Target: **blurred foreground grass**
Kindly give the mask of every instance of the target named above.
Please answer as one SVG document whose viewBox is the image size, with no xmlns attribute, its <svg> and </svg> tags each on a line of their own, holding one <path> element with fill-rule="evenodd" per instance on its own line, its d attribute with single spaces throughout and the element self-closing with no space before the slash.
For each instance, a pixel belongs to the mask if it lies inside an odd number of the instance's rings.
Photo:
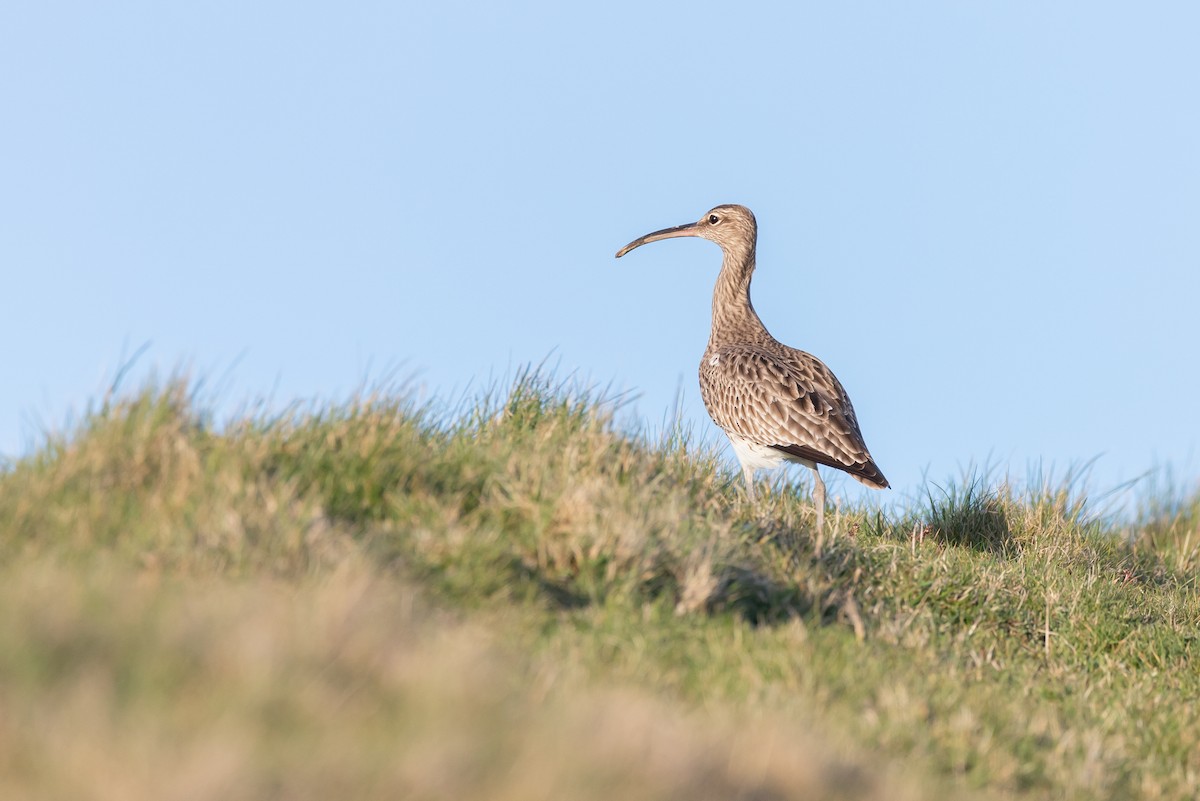
<svg viewBox="0 0 1200 801">
<path fill-rule="evenodd" d="M 0 798 L 701 798 L 1193 798 L 1200 794 L 1200 667 L 1197 663 L 1200 495 L 1166 491 L 1148 500 L 1133 527 L 1095 516 L 1072 483 L 1021 489 L 967 479 L 901 511 L 841 507 L 819 549 L 812 541 L 810 500 L 787 488 L 749 509 L 730 473 L 683 435 L 654 444 L 621 432 L 603 401 L 525 374 L 511 388 L 452 414 L 414 405 L 401 393 L 382 393 L 275 417 L 251 416 L 217 431 L 181 381 L 103 403 L 78 426 L 0 472 Z"/>
</svg>

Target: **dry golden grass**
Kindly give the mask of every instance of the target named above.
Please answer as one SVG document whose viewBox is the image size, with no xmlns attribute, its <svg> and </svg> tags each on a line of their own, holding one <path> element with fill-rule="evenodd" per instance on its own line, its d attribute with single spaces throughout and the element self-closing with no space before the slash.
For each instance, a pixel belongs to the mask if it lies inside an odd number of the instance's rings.
<svg viewBox="0 0 1200 801">
<path fill-rule="evenodd" d="M 163 578 L 108 564 L 85 573 L 39 562 L 7 570 L 0 595 L 0 667 L 4 680 L 0 694 L 0 794 L 5 798 L 112 799 L 410 798 L 417 799 L 891 798 L 918 797 L 913 788 L 861 755 L 840 755 L 815 737 L 810 722 L 722 703 L 703 711 L 657 697 L 643 688 L 595 685 L 577 669 L 522 654 L 497 633 L 527 623 L 493 614 L 487 626 L 438 611 L 404 581 L 377 575 L 358 558 L 324 574 L 296 581 Z"/>
</svg>

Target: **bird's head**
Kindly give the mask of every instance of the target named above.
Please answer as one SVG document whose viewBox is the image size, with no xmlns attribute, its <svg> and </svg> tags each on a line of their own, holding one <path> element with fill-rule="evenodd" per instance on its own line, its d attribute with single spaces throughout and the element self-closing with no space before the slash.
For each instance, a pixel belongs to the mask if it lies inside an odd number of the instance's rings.
<svg viewBox="0 0 1200 801">
<path fill-rule="evenodd" d="M 634 240 L 617 252 L 617 258 L 644 244 L 668 238 L 692 236 L 707 239 L 718 244 L 727 255 L 744 256 L 753 252 L 756 243 L 757 227 L 754 215 L 748 208 L 738 205 L 728 204 L 714 207 L 695 222 L 653 232 Z"/>
</svg>

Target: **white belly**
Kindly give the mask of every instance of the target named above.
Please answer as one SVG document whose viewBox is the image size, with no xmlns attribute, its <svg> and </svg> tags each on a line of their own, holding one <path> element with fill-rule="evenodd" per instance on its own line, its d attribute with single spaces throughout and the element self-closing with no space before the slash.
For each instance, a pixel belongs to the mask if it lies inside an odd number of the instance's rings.
<svg viewBox="0 0 1200 801">
<path fill-rule="evenodd" d="M 730 433 L 728 435 L 737 457 L 743 468 L 748 470 L 767 469 L 773 469 L 781 465 L 785 461 L 799 463 L 815 469 L 816 465 L 810 460 L 795 457 L 770 447 L 753 443 L 738 436 Z"/>
</svg>

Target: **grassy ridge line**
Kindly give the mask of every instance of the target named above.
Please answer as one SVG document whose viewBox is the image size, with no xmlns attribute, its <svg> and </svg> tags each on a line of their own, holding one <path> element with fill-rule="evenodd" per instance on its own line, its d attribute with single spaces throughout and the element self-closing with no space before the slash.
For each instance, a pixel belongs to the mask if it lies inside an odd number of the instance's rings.
<svg viewBox="0 0 1200 801">
<path fill-rule="evenodd" d="M 162 587 L 184 586 L 216 607 L 252 587 L 283 587 L 309 610 L 325 584 L 348 571 L 372 576 L 372 588 L 397 586 L 396 574 L 520 647 L 509 675 L 537 674 L 556 726 L 592 714 L 567 699 L 625 688 L 638 707 L 673 720 L 726 719 L 713 736 L 683 748 L 682 765 L 736 751 L 742 741 L 776 749 L 756 781 L 729 767 L 711 780 L 727 796 L 754 791 L 770 797 L 875 797 L 892 783 L 874 765 L 904 762 L 918 783 L 1023 797 L 1187 798 L 1196 796 L 1200 762 L 1196 636 L 1197 498 L 1151 503 L 1129 546 L 1111 523 L 1092 519 L 1068 486 L 1024 491 L 969 483 L 932 497 L 928 506 L 885 515 L 866 508 L 842 508 L 820 553 L 812 548 L 808 499 L 777 491 L 757 510 L 742 505 L 711 453 L 692 453 L 686 440 L 655 447 L 623 435 L 595 399 L 526 375 L 507 393 L 446 419 L 389 394 L 274 419 L 248 419 L 214 435 L 183 384 L 153 389 L 101 408 L 70 435 L 53 440 L 0 475 L 0 554 L 16 574 L 45 572 L 64 585 L 97 573 L 118 576 L 100 605 L 119 605 L 121 581 L 159 576 Z M 114 681 L 130 704 L 175 703 L 180 691 L 161 692 L 135 665 L 169 658 L 150 644 L 124 655 L 118 631 L 138 626 L 132 613 L 96 643 L 92 659 L 125 679 Z M 244 740 L 279 748 L 280 762 L 247 780 L 276 781 L 303 751 L 277 729 L 261 727 L 261 704 L 230 722 Z M 31 716 L 62 688 L 20 675 L 20 660 L 0 665 L 5 698 Z M 514 748 L 501 726 L 465 732 L 431 714 L 416 728 L 418 740 L 464 738 L 477 749 Z M 379 727 L 343 733 L 375 754 L 410 744 L 396 723 L 381 719 Z M 74 664 L 71 648 L 39 643 L 36 629 L 19 629 L 4 649 Z M 119 743 L 137 728 L 119 713 L 95 762 L 119 763 Z M 468 755 L 464 764 L 488 779 L 462 792 L 484 798 L 502 768 Z M 350 686 L 362 679 L 366 698 L 394 704 L 359 664 L 341 675 Z M 495 691 L 526 721 L 541 701 L 503 686 Z M 541 768 L 556 777 L 556 764 L 608 777 L 609 761 L 573 763 L 560 754 Z M 796 749 L 752 737 L 746 720 L 764 720 Z M 340 776 L 361 791 L 379 778 L 353 760 Z M 193 681 L 216 694 L 235 679 L 200 667 Z M 840 757 L 808 747 L 795 724 L 820 731 Z M 672 780 L 646 778 L 647 798 L 671 796 Z M 651 760 L 617 763 L 635 775 L 660 776 Z M 99 623 L 81 612 L 73 630 L 82 639 Z M 387 652 L 387 627 L 369 634 Z M 33 755 L 52 746 L 35 739 L 24 746 Z M 190 758 L 197 743 L 184 741 L 177 756 Z M 166 604 L 153 589 L 146 605 Z"/>
</svg>

